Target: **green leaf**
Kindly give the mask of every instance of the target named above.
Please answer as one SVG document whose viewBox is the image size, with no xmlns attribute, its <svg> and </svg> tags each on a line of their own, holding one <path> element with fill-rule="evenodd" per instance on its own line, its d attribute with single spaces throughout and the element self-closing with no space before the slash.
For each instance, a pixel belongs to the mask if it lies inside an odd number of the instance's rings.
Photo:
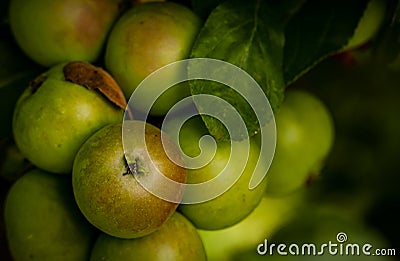
<svg viewBox="0 0 400 261">
<path fill-rule="evenodd" d="M 274 12 L 264 0 L 250 0 L 248 1 L 227 1 L 215 8 L 208 18 L 200 32 L 191 52 L 191 58 L 212 58 L 222 60 L 235 65 L 247 72 L 257 81 L 268 98 L 273 109 L 277 109 L 283 98 L 284 85 L 282 67 L 284 38 L 283 27 Z M 243 97 L 227 86 L 209 81 L 198 80 L 189 82 L 192 94 L 210 94 L 222 98 L 235 107 L 245 122 L 250 136 L 256 133 L 260 128 L 257 117 L 250 106 Z M 214 118 L 202 115 L 205 123 L 212 136 L 219 140 L 230 138 L 227 131 L 221 122 Z M 189 65 L 189 74 L 194 73 Z M 203 109 L 198 107 L 200 114 Z M 236 75 L 231 75 L 233 80 Z"/>
<path fill-rule="evenodd" d="M 200 16 L 200 17 L 205 18 L 210 14 L 212 10 L 218 6 L 219 4 L 223 2 L 223 0 L 192 0 L 191 2 L 193 11 Z"/>
<path fill-rule="evenodd" d="M 397 68 L 399 68 L 400 58 L 400 1 L 396 0 L 397 1 L 389 1 L 387 6 L 387 10 L 394 10 L 386 16 L 390 18 L 389 19 L 383 27 L 385 29 L 381 31 L 379 35 L 373 50 L 374 54 L 382 63 L 386 64 L 391 63 L 395 63 Z"/>
<path fill-rule="evenodd" d="M 350 0 L 348 1 L 330 1 L 308 0 L 290 20 L 287 25 L 285 31 L 284 65 L 284 74 L 285 82 L 288 84 L 294 81 L 313 67 L 325 58 L 342 50 L 352 36 L 367 5 L 367 1 Z"/>
<path fill-rule="evenodd" d="M 282 0 L 278 1 L 274 0 L 265 0 L 267 1 L 269 5 L 271 10 L 273 10 L 273 13 L 276 17 L 277 21 L 283 25 L 285 25 L 291 18 L 301 7 L 307 0 Z"/>
</svg>

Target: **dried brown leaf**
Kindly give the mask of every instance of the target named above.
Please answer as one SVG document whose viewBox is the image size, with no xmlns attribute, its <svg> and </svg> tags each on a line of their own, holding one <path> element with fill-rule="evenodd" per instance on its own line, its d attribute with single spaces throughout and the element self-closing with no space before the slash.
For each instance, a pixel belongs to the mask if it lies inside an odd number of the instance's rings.
<svg viewBox="0 0 400 261">
<path fill-rule="evenodd" d="M 127 104 L 126 99 L 121 89 L 111 75 L 101 68 L 93 65 L 89 63 L 80 61 L 73 61 L 75 62 L 70 62 L 64 66 L 64 76 L 66 80 L 71 82 L 85 87 L 91 90 L 95 90 L 100 92 L 110 101 L 120 108 L 125 109 Z"/>
</svg>

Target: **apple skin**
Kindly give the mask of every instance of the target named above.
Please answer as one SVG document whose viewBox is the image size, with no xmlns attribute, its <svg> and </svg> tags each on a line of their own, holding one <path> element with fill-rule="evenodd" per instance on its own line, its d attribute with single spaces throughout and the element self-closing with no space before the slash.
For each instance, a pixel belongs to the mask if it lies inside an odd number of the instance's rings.
<svg viewBox="0 0 400 261">
<path fill-rule="evenodd" d="M 208 230 L 216 230 L 232 226 L 242 220 L 250 214 L 259 203 L 265 193 L 266 183 L 266 177 L 255 189 L 249 190 L 248 186 L 258 159 L 260 147 L 254 136 L 250 140 L 250 150 L 245 169 L 235 184 L 220 196 L 205 202 L 193 204 L 180 204 L 179 211 L 185 215 L 197 228 Z M 229 142 L 218 142 L 216 152 L 213 158 L 206 166 L 196 169 L 187 169 L 188 174 L 187 183 L 202 183 L 215 177 L 223 170 L 229 159 L 231 147 Z M 196 156 L 196 150 L 198 153 L 199 148 L 197 143 L 202 135 L 207 134 L 206 128 L 200 117 L 198 116 L 191 119 L 183 125 L 180 134 L 180 142 L 183 152 L 192 157 Z M 238 143 L 242 151 L 246 151 L 246 143 L 243 141 Z M 240 155 L 240 157 L 232 161 L 240 164 L 244 160 L 243 155 Z M 211 148 L 206 146 L 204 149 L 205 154 L 210 153 Z M 221 187 L 225 187 L 224 180 L 220 180 Z"/>
<path fill-rule="evenodd" d="M 85 140 L 93 133 L 105 125 L 122 121 L 124 111 L 107 100 L 98 92 L 70 82 L 65 81 L 63 71 L 64 63 L 52 68 L 37 78 L 44 80 L 39 87 L 32 83 L 22 94 L 16 104 L 13 117 L 13 134 L 17 145 L 23 154 L 31 163 L 44 170 L 55 173 L 70 173 L 75 155 Z"/>
<path fill-rule="evenodd" d="M 193 43 L 201 26 L 200 19 L 189 9 L 179 4 L 168 2 L 153 2 L 140 4 L 136 7 L 129 10 L 117 21 L 110 34 L 106 49 L 105 60 L 106 68 L 111 73 L 123 90 L 125 95 L 128 99 L 139 84 L 143 80 L 150 74 L 161 67 L 176 61 L 188 58 Z M 153 115 L 165 115 L 169 108 L 183 97 L 191 95 L 187 84 L 179 84 L 170 89 L 162 95 L 155 104 L 150 112 Z M 173 79 L 180 76 L 180 72 L 177 71 L 167 76 Z M 144 103 L 149 104 L 146 97 L 143 97 Z"/>
<path fill-rule="evenodd" d="M 267 186 L 266 190 L 267 194 L 277 196 L 293 192 L 306 184 L 307 180 L 314 175 L 317 175 L 323 166 L 325 158 L 327 157 L 333 145 L 334 135 L 334 129 L 332 116 L 322 101 L 317 97 L 309 92 L 302 90 L 288 90 L 279 111 L 275 115 L 277 134 L 277 142 L 275 154 L 270 168 L 267 175 Z"/>
<path fill-rule="evenodd" d="M 75 0 L 61 0 L 57 1 L 47 0 L 11 0 L 9 11 L 10 24 L 13 34 L 18 44 L 25 53 L 37 63 L 47 67 L 53 66 L 59 63 L 68 61 L 77 60 L 92 62 L 98 59 L 104 47 L 108 33 L 119 14 L 119 6 L 122 1 L 118 0 L 89 0 L 85 1 Z"/>
<path fill-rule="evenodd" d="M 39 169 L 35 169 L 26 173 L 13 184 L 8 193 L 5 203 L 5 208 L 4 213 L 8 245 L 14 260 L 86 260 L 89 258 L 92 246 L 95 240 L 97 233 L 96 229 L 87 222 L 80 212 L 74 200 L 71 185 L 71 180 L 65 176 L 59 176 L 47 173 Z"/>
<path fill-rule="evenodd" d="M 193 260 L 198 261 L 207 260 L 203 244 L 201 239 L 195 227 L 183 216 L 176 211 L 158 230 L 151 234 L 137 239 L 121 239 L 113 237 L 103 233 L 98 238 L 93 248 L 91 256 L 91 261 L 100 260 L 150 260 L 154 261 L 171 260 L 180 261 Z"/>
<path fill-rule="evenodd" d="M 147 148 L 139 146 L 134 146 L 130 153 L 139 153 L 147 149 L 153 162 L 145 161 L 139 154 L 137 161 L 138 173 L 129 173 L 124 151 L 122 137 L 122 124 L 112 124 L 104 127 L 89 138 L 81 147 L 75 158 L 72 175 L 73 189 L 76 201 L 80 209 L 89 222 L 105 233 L 115 237 L 124 238 L 136 238 L 147 235 L 157 230 L 176 210 L 178 203 L 170 202 L 155 196 L 145 189 L 136 179 L 133 175 L 144 175 L 140 178 L 149 180 L 154 184 L 158 184 L 159 180 L 151 170 L 153 163 L 167 177 L 177 182 L 184 183 L 186 179 L 186 173 L 185 169 L 172 163 L 164 152 L 160 137 L 160 129 L 146 123 L 146 136 Z M 183 193 L 183 191 L 176 191 L 176 193 Z"/>
<path fill-rule="evenodd" d="M 270 237 L 279 229 L 293 218 L 301 207 L 306 199 L 306 190 L 304 189 L 292 194 L 279 197 L 270 197 L 265 195 L 257 207 L 243 220 L 233 226 L 224 229 L 211 231 L 207 230 L 198 230 L 204 244 L 209 261 L 226 261 L 233 260 L 237 252 L 240 252 L 248 249 L 252 249 L 265 239 Z"/>
</svg>

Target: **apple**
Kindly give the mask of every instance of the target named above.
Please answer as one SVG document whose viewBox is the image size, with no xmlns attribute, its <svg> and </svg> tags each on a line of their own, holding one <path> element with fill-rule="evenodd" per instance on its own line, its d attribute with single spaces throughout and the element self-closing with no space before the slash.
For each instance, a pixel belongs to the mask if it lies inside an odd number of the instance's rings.
<svg viewBox="0 0 400 261">
<path fill-rule="evenodd" d="M 237 252 L 243 251 L 248 249 L 252 249 L 265 239 L 271 236 L 294 217 L 303 204 L 306 198 L 306 190 L 304 189 L 292 194 L 279 197 L 272 197 L 265 195 L 258 206 L 245 219 L 230 227 L 219 230 L 198 230 L 204 244 L 209 261 L 226 261 L 234 259 Z"/>
<path fill-rule="evenodd" d="M 174 151 L 175 143 L 162 144 L 160 130 L 154 126 L 147 123 L 135 121 L 125 121 L 124 125 L 130 127 L 129 136 L 123 138 L 131 138 L 130 147 L 124 151 L 122 135 L 122 124 L 112 124 L 104 127 L 90 137 L 82 146 L 76 156 L 73 167 L 72 180 L 73 189 L 76 201 L 80 209 L 89 222 L 102 231 L 112 236 L 122 238 L 138 238 L 149 234 L 157 230 L 176 210 L 178 203 L 165 200 L 154 195 L 144 188 L 137 180 L 139 178 L 144 181 L 162 189 L 163 182 L 156 175 L 156 168 L 169 178 L 180 183 L 184 183 L 186 179 L 186 173 L 185 169 L 173 163 L 165 154 L 163 145 Z M 135 139 L 144 123 L 146 127 L 145 135 L 146 145 Z M 183 189 L 181 188 L 171 192 L 179 199 L 183 193 Z M 126 155 L 130 155 L 133 161 L 128 161 Z M 148 152 L 150 158 L 145 157 Z"/>
<path fill-rule="evenodd" d="M 144 3 L 137 6 L 126 12 L 117 22 L 112 30 L 107 43 L 105 58 L 106 67 L 120 85 L 123 90 L 126 97 L 129 98 L 138 85 L 151 73 L 160 68 L 173 62 L 188 58 L 193 43 L 201 26 L 200 20 L 191 10 L 180 4 L 169 2 L 154 2 L 150 3 Z M 190 92 L 187 84 L 178 84 L 162 94 L 154 105 L 150 113 L 154 115 L 165 115 L 169 108 L 184 97 L 190 95 Z M 180 71 L 170 73 L 167 77 L 175 78 L 179 77 Z M 144 103 L 151 104 L 147 97 L 143 97 Z"/>
<path fill-rule="evenodd" d="M 70 173 L 75 155 L 82 144 L 89 136 L 102 127 L 108 124 L 122 122 L 125 100 L 121 91 L 108 74 L 100 68 L 81 62 L 69 62 L 71 63 L 57 65 L 34 79 L 19 98 L 14 110 L 13 121 L 13 132 L 16 144 L 23 154 L 31 163 L 44 170 L 56 173 Z M 111 98 L 107 98 L 104 92 L 108 93 Z"/>
<path fill-rule="evenodd" d="M 234 225 L 248 216 L 259 203 L 264 195 L 266 186 L 266 178 L 255 188 L 250 190 L 248 186 L 258 159 L 260 149 L 255 137 L 251 137 L 249 141 L 236 141 L 235 149 L 245 152 L 247 149 L 247 142 L 250 142 L 249 156 L 242 174 L 234 171 L 240 172 L 240 166 L 246 158 L 244 154 L 236 154 L 236 158 L 232 159 L 232 165 L 229 170 L 232 175 L 241 175 L 238 179 L 229 189 L 219 196 L 207 201 L 193 204 L 180 204 L 179 211 L 185 215 L 197 228 L 208 230 L 215 230 L 225 228 Z M 217 142 L 217 148 L 215 154 L 209 163 L 201 168 L 190 169 L 186 170 L 188 174 L 187 183 L 193 183 L 198 184 L 212 179 L 220 174 L 227 164 L 231 156 L 231 144 L 228 140 L 221 142 Z M 207 130 L 200 116 L 196 116 L 184 124 L 180 132 L 180 144 L 183 152 L 191 157 L 197 156 L 198 146 L 198 142 L 202 134 L 208 134 Z M 207 145 L 202 148 L 207 156 L 213 151 L 212 147 Z M 218 183 L 222 190 L 226 185 L 226 179 L 219 179 Z"/>
<path fill-rule="evenodd" d="M 14 36 L 18 44 L 29 57 L 39 64 L 48 67 L 64 62 L 78 60 L 93 62 L 97 60 L 102 52 L 110 29 L 120 13 L 119 7 L 122 2 L 121 0 L 90 0 L 86 1 L 74 0 L 61 0 L 57 1 L 47 0 L 11 0 L 9 10 L 10 25 Z"/>
<path fill-rule="evenodd" d="M 266 192 L 270 195 L 280 195 L 290 193 L 305 185 L 308 180 L 318 174 L 324 165 L 324 160 L 328 155 L 333 145 L 334 135 L 334 129 L 332 117 L 330 112 L 322 101 L 315 95 L 307 91 L 294 89 L 294 90 L 286 90 L 285 99 L 275 116 L 277 132 L 277 140 L 275 154 L 270 168 L 267 175 L 267 185 Z"/>
<path fill-rule="evenodd" d="M 327 261 L 340 260 L 346 261 L 357 260 L 395 260 L 388 256 L 381 256 L 375 255 L 375 250 L 379 248 L 385 250 L 390 248 L 389 242 L 377 231 L 365 222 L 364 217 L 359 215 L 354 215 L 353 210 L 348 211 L 352 204 L 342 204 L 343 201 L 333 203 L 325 201 L 304 201 L 291 218 L 282 226 L 270 235 L 266 235 L 262 240 L 252 246 L 242 249 L 234 253 L 234 260 L 294 260 L 298 261 L 317 260 Z M 363 246 L 365 251 L 370 252 L 369 256 L 363 253 Z M 278 247 L 281 243 L 286 246 Z M 359 251 L 357 255 L 357 247 Z M 315 255 L 313 252 L 315 248 Z"/>
<path fill-rule="evenodd" d="M 154 260 L 172 260 L 176 261 L 197 260 L 195 261 L 207 260 L 206 255 L 202 241 L 195 227 L 183 216 L 176 211 L 158 230 L 144 237 L 133 239 L 122 239 L 110 236 L 106 234 L 102 233 L 97 240 L 93 248 L 90 261 L 98 260 Z"/>
<path fill-rule="evenodd" d="M 80 212 L 75 202 L 71 187 L 71 180 L 66 176 L 59 176 L 47 173 L 39 169 L 35 169 L 26 173 L 13 184 L 8 193 L 5 203 L 4 213 L 7 242 L 11 253 L 14 260 L 84 260 L 89 258 L 92 246 L 95 239 L 96 231 L 85 219 Z"/>
</svg>

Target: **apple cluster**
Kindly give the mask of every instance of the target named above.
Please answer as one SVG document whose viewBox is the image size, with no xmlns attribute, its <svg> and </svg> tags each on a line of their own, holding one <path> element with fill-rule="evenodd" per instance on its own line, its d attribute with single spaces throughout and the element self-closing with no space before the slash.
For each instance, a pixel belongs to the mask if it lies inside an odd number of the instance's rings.
<svg viewBox="0 0 400 261">
<path fill-rule="evenodd" d="M 42 74 L 33 79 L 19 98 L 14 110 L 12 126 L 15 143 L 22 154 L 34 167 L 17 179 L 7 194 L 4 211 L 8 245 L 12 256 L 16 260 L 206 260 L 208 254 L 204 246 L 206 237 L 202 237 L 200 231 L 225 229 L 245 221 L 268 194 L 278 198 L 300 189 L 317 177 L 333 144 L 333 123 L 329 111 L 317 97 L 305 91 L 287 91 L 285 100 L 276 114 L 277 138 L 276 154 L 266 178 L 256 188 L 249 190 L 248 185 L 258 160 L 261 144 L 258 135 L 250 137 L 250 153 L 243 173 L 234 185 L 222 195 L 208 201 L 194 204 L 178 204 L 184 193 L 183 186 L 169 193 L 176 195 L 176 202 L 171 202 L 153 195 L 141 185 L 138 179 L 162 190 L 162 181 L 154 175 L 155 167 L 168 178 L 179 183 L 201 183 L 215 178 L 229 161 L 231 145 L 228 141 L 217 142 L 217 149 L 210 163 L 200 169 L 187 169 L 172 162 L 165 152 L 165 146 L 179 158 L 181 151 L 193 158 L 200 154 L 198 142 L 202 136 L 210 134 L 200 116 L 196 116 L 186 122 L 180 132 L 179 144 L 161 139 L 160 120 L 176 102 L 191 94 L 187 85 L 179 84 L 161 95 L 151 109 L 149 121 L 141 124 L 132 119 L 124 122 L 133 130 L 145 126 L 145 145 L 136 140 L 133 134 L 129 162 L 123 145 L 122 128 L 127 101 L 138 85 L 150 74 L 163 66 L 189 57 L 191 48 L 202 25 L 202 21 L 193 11 L 181 4 L 169 2 L 139 3 L 135 1 L 101 0 L 81 1 L 11 0 L 9 14 L 12 33 L 20 48 L 36 63 L 46 68 Z"/>
</svg>

